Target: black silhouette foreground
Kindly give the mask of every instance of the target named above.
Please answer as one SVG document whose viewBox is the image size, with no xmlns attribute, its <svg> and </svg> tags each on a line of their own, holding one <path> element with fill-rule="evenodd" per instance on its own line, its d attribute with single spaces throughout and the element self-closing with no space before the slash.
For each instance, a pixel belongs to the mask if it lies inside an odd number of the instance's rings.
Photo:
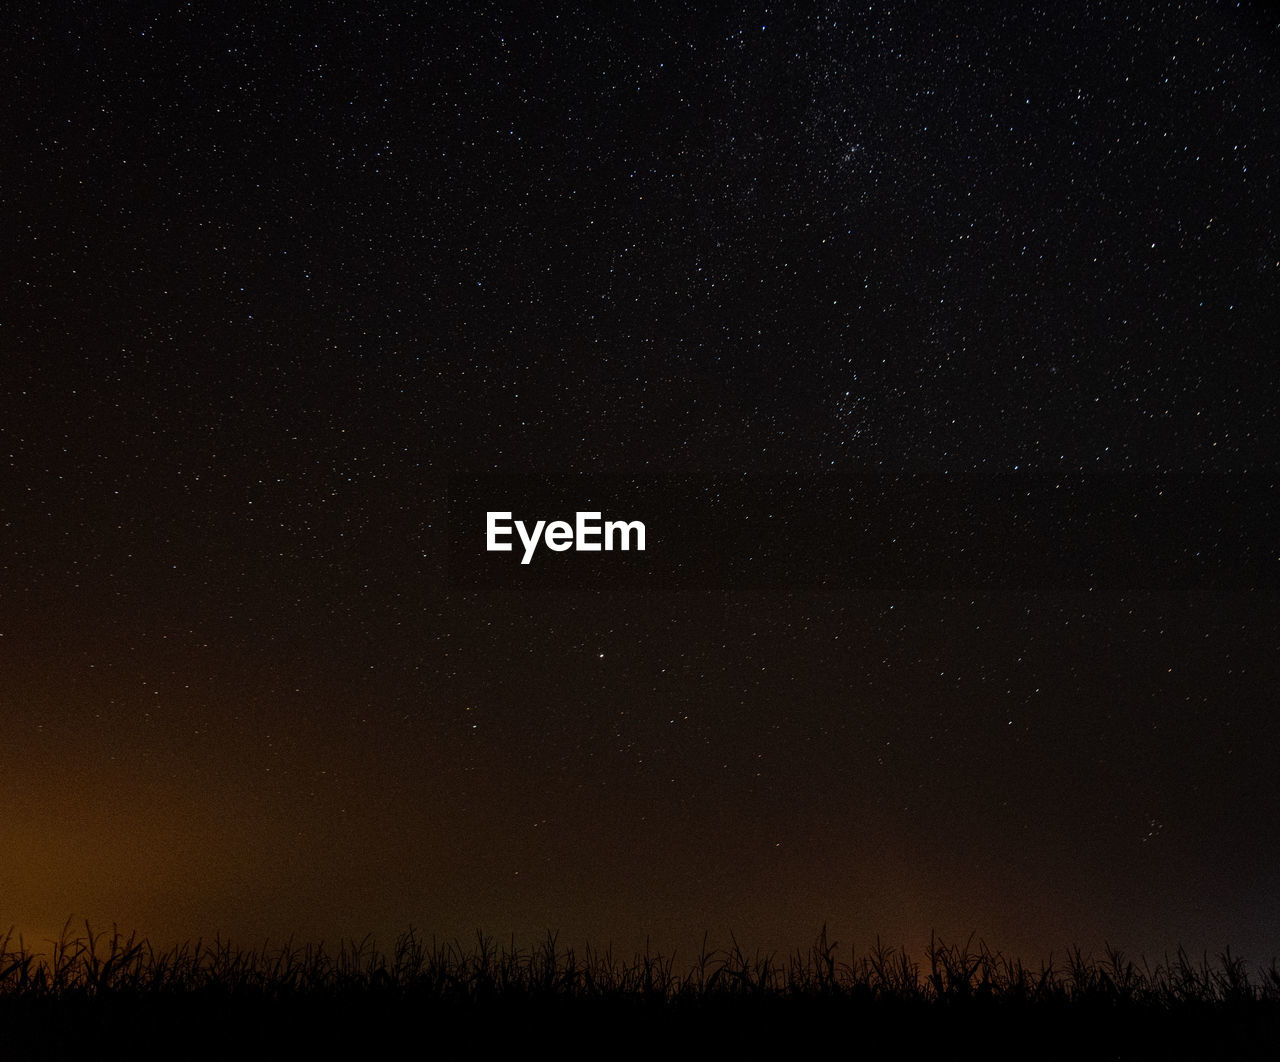
<svg viewBox="0 0 1280 1062">
<path fill-rule="evenodd" d="M 753 1058 L 772 1050 L 849 1057 L 995 1057 L 1010 1050 L 1038 1058 L 1280 1058 L 1280 971 L 1275 963 L 1253 971 L 1231 954 L 1195 961 L 1182 950 L 1151 968 L 1109 948 L 1096 960 L 1073 948 L 1063 961 L 1032 969 L 979 945 L 932 942 L 923 962 L 882 946 L 842 955 L 823 929 L 807 953 L 748 957 L 740 947 L 702 954 L 685 970 L 673 958 L 645 953 L 624 961 L 610 952 L 560 947 L 554 934 L 531 951 L 502 946 L 478 932 L 474 944 L 426 942 L 410 930 L 386 953 L 369 942 L 243 950 L 218 939 L 158 951 L 144 940 L 114 932 L 71 936 L 69 923 L 48 953 L 34 953 L 10 934 L 0 940 L 0 1031 L 4 1058 L 176 1058 L 333 1056 L 336 1051 L 410 1058 L 466 1057 L 539 1047 L 582 1055 L 682 1057 L 732 1050 Z"/>
</svg>

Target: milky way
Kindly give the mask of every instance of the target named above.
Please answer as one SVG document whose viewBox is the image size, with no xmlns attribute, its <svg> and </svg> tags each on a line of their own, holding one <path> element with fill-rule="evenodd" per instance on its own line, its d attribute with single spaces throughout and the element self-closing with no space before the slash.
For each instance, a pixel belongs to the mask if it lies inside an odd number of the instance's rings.
<svg viewBox="0 0 1280 1062">
<path fill-rule="evenodd" d="M 168 938 L 488 931 L 683 946 L 709 932 L 767 946 L 805 942 L 825 922 L 844 939 L 922 944 L 932 928 L 1038 957 L 1069 944 L 1275 952 L 1280 894 L 1276 389 L 1280 79 L 1275 13 L 1246 4 L 865 5 L 540 11 L 359 4 L 255 12 L 78 10 L 53 22 L 17 15 L 7 39 L 0 445 L 7 475 L 0 516 L 0 844 L 0 919 L 39 939 L 74 914 Z M 647 525 L 645 552 L 486 552 L 487 511 L 552 521 L 590 510 Z"/>
</svg>

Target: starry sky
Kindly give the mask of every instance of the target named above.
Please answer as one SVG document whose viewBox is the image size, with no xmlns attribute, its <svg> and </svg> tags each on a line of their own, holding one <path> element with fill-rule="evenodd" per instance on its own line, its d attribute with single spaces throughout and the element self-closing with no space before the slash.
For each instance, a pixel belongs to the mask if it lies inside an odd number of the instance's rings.
<svg viewBox="0 0 1280 1062">
<path fill-rule="evenodd" d="M 1280 950 L 1280 542 L 1278 538 L 1280 25 L 1265 4 L 392 5 L 353 1 L 305 5 L 83 4 L 11 16 L 3 37 L 0 330 L 0 921 L 39 941 L 72 916 L 168 939 L 390 937 L 404 929 L 663 946 L 806 944 L 825 922 L 843 942 L 921 944 L 971 933 L 1029 959 L 1106 941 L 1156 956 L 1180 943 L 1266 960 Z M 486 510 L 551 521 L 585 509 L 647 524 L 645 552 L 502 554 L 483 549 Z"/>
</svg>

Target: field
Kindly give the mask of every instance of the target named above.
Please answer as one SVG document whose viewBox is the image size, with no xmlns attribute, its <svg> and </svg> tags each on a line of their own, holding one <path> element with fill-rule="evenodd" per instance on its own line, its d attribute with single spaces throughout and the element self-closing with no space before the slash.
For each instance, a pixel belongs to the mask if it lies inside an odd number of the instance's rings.
<svg viewBox="0 0 1280 1062">
<path fill-rule="evenodd" d="M 843 950 L 822 932 L 809 950 L 781 957 L 747 953 L 739 946 L 701 954 L 684 968 L 656 953 L 621 958 L 608 951 L 562 947 L 552 935 L 533 950 L 499 945 L 481 933 L 467 946 L 404 933 L 386 953 L 367 941 L 325 946 L 239 948 L 218 939 L 158 951 L 144 940 L 90 929 L 74 936 L 67 925 L 60 940 L 38 954 L 10 936 L 0 939 L 0 1016 L 5 1058 L 298 1056 L 303 1052 L 394 1053 L 401 1057 L 461 1057 L 542 1046 L 557 1052 L 619 1055 L 822 1050 L 842 1057 L 917 1056 L 985 1057 L 1007 1051 L 1061 1058 L 1265 1058 L 1280 1053 L 1280 968 L 1251 969 L 1230 954 L 1196 960 L 1181 950 L 1152 966 L 1108 949 L 1097 959 L 1078 950 L 1031 968 L 970 940 L 962 945 L 934 941 L 920 962 L 901 949 Z"/>
</svg>

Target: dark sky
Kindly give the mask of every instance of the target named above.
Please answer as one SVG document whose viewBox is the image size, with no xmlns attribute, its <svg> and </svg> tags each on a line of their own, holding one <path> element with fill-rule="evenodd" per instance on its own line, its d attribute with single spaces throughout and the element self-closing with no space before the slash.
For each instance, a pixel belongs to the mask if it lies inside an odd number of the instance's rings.
<svg viewBox="0 0 1280 1062">
<path fill-rule="evenodd" d="M 1280 341 L 1280 33 L 1274 9 L 1246 4 L 823 4 L 810 7 L 392 5 L 346 2 L 308 5 L 77 5 L 8 19 L 0 64 L 0 283 L 0 920 L 39 940 L 72 915 L 168 938 L 390 936 L 404 928 L 679 946 L 703 938 L 770 947 L 807 943 L 825 921 L 843 941 L 924 944 L 931 929 L 1039 958 L 1068 945 L 1280 952 L 1280 558 L 1277 418 Z M 486 511 L 552 521 L 585 509 L 647 524 L 645 553 L 486 553 Z"/>
</svg>

